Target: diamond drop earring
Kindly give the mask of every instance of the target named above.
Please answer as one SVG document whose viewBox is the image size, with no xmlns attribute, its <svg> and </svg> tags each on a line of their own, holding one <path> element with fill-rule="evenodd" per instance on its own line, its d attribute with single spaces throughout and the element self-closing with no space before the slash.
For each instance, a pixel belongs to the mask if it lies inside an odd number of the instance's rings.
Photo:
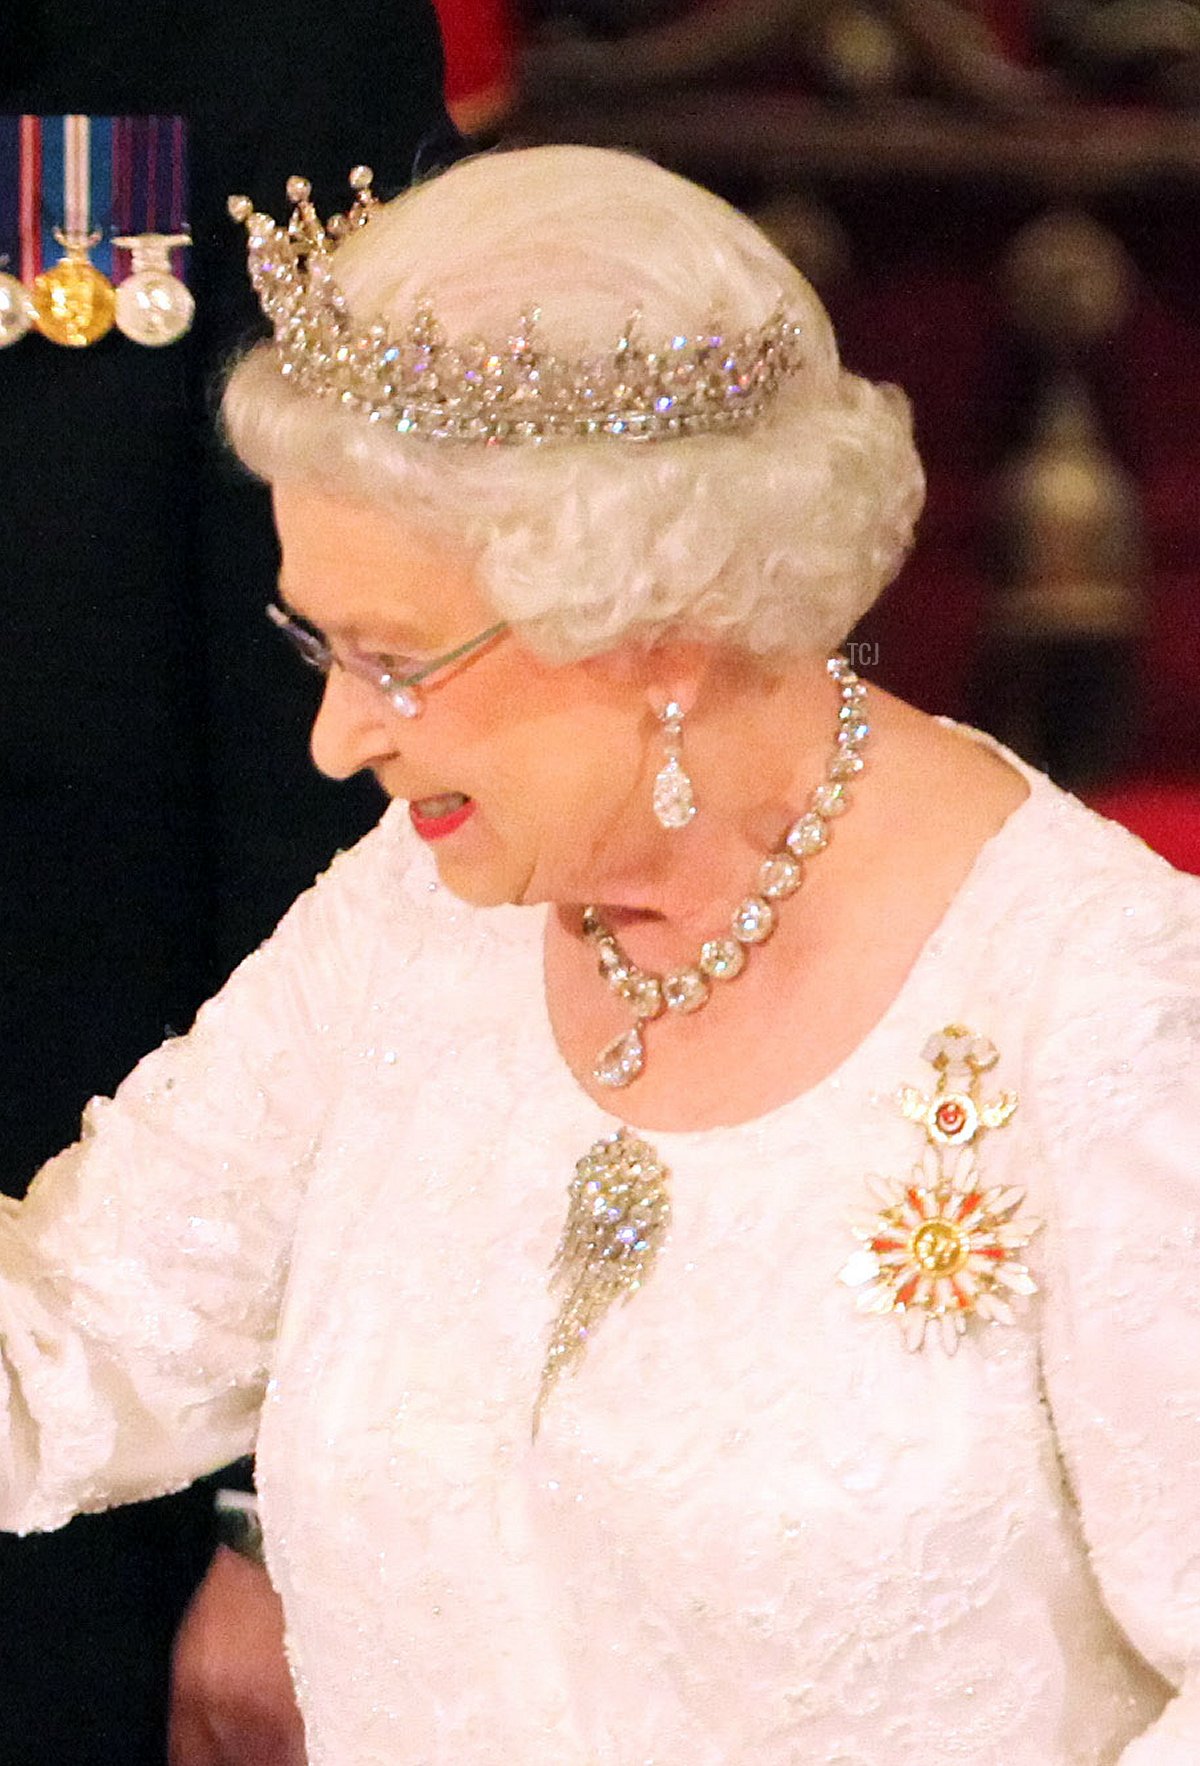
<svg viewBox="0 0 1200 1766">
<path fill-rule="evenodd" d="M 682 763 L 682 727 L 685 714 L 678 702 L 671 700 L 659 715 L 662 726 L 665 756 L 663 764 L 655 778 L 652 803 L 655 817 L 664 829 L 674 831 L 684 828 L 697 814 L 692 781 Z"/>
</svg>

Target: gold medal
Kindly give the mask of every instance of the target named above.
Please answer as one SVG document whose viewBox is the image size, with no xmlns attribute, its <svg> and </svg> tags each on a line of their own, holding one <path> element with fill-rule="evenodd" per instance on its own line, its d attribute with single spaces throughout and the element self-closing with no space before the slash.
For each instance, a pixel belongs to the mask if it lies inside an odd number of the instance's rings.
<svg viewBox="0 0 1200 1766">
<path fill-rule="evenodd" d="M 6 272 L 0 270 L 0 348 L 6 347 L 20 340 L 29 330 L 33 322 L 33 308 L 27 292 L 23 285 L 17 278 Z"/>
<path fill-rule="evenodd" d="M 88 252 L 103 236 L 98 230 L 88 234 L 64 232 L 56 228 L 54 238 L 67 252 L 63 259 L 35 279 L 32 292 L 35 322 L 40 332 L 54 343 L 73 348 L 86 347 L 98 341 L 112 328 L 115 318 L 115 292 L 109 280 L 89 262 Z"/>
<path fill-rule="evenodd" d="M 131 250 L 133 259 L 131 274 L 120 282 L 116 290 L 116 324 L 125 336 L 145 347 L 160 347 L 177 341 L 191 326 L 195 303 L 186 285 L 172 273 L 169 254 L 172 248 L 191 244 L 190 234 L 182 233 L 167 235 L 152 232 L 143 235 L 115 237 L 111 243 Z"/>
</svg>

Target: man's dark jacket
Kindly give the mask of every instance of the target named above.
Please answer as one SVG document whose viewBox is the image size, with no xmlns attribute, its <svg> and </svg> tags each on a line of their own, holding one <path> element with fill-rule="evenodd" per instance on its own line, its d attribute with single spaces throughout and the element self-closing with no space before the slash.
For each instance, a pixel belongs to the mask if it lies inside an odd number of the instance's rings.
<svg viewBox="0 0 1200 1766">
<path fill-rule="evenodd" d="M 454 151 L 441 100 L 441 49 L 427 0 L 306 7 L 297 0 L 11 0 L 0 12 L 0 112 L 184 115 L 190 125 L 193 331 L 185 342 L 155 351 L 113 334 L 92 349 L 72 352 L 33 336 L 0 353 L 0 1186 L 18 1195 L 42 1160 L 73 1136 L 87 1096 L 111 1089 L 144 1051 L 177 1029 L 338 848 L 356 838 L 379 813 L 373 787 L 331 788 L 313 774 L 304 746 L 314 696 L 261 618 L 277 570 L 267 495 L 221 454 L 211 418 L 223 361 L 257 327 L 240 238 L 223 205 L 238 190 L 279 215 L 289 172 L 312 176 L 321 212 L 343 207 L 350 165 L 370 163 L 385 194 Z M 61 1534 L 0 1542 L 0 1764 L 18 1766 L 162 1766 L 169 1638 L 211 1549 L 209 1492 L 181 1496 L 75 1522 Z"/>
</svg>

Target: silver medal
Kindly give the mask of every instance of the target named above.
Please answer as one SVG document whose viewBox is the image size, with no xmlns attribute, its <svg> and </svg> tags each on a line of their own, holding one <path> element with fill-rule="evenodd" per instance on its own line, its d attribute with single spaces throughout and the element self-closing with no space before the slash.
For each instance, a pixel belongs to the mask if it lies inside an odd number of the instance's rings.
<svg viewBox="0 0 1200 1766">
<path fill-rule="evenodd" d="M 19 341 L 29 330 L 33 322 L 33 307 L 24 285 L 15 277 L 0 269 L 0 349 Z"/>
<path fill-rule="evenodd" d="M 118 285 L 116 292 L 116 324 L 125 336 L 144 347 L 160 347 L 177 341 L 190 329 L 195 309 L 194 299 L 187 287 L 171 270 L 169 254 L 172 248 L 192 243 L 188 234 L 147 234 L 114 238 L 113 244 L 130 250 L 133 258 L 131 274 Z"/>
</svg>

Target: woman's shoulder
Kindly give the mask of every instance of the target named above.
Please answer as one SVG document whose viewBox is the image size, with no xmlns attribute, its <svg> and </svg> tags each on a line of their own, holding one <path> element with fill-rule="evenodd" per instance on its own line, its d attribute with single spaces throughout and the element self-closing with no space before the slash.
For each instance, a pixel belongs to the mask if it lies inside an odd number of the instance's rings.
<svg viewBox="0 0 1200 1766">
<path fill-rule="evenodd" d="M 1141 1113 L 1177 1094 L 1200 1049 L 1200 878 L 1176 870 L 1122 826 L 1105 818 L 1015 758 L 1030 782 L 1030 793 L 997 842 L 990 882 L 995 908 L 987 934 L 1003 948 L 1006 983 L 1022 996 L 1031 1076 L 1043 1094 L 1058 1100 L 1078 1145 L 1098 1131 L 1115 1134 L 1131 1127 Z"/>
<path fill-rule="evenodd" d="M 1049 968 L 1056 981 L 1057 1016 L 1080 1033 L 1085 1015 L 1094 1012 L 1093 1040 L 1098 1043 L 1102 1032 L 1117 1046 L 1129 1037 L 1144 1009 L 1190 1029 L 1193 1045 L 1200 1041 L 1200 878 L 1176 870 L 1134 835 L 1047 782 L 1037 814 L 1025 832 L 1036 893 L 1031 912 L 1045 911 L 1052 934 Z"/>
<path fill-rule="evenodd" d="M 950 904 L 937 941 L 953 945 L 960 959 L 976 958 L 1035 998 L 1072 970 L 1099 978 L 1158 964 L 1176 968 L 1193 960 L 1200 921 L 1200 879 L 1177 871 L 1125 828 L 1103 817 L 987 733 L 947 718 L 917 714 L 906 718 L 907 767 L 892 795 L 920 806 L 908 868 L 928 894 L 949 887 Z"/>
<path fill-rule="evenodd" d="M 1200 878 L 1177 870 L 1124 826 L 1103 816 L 985 732 L 944 719 L 935 722 L 976 744 L 984 754 L 1002 760 L 1023 778 L 1029 791 L 1004 824 L 995 844 L 1003 847 L 1005 881 L 1023 913 L 1055 922 L 1071 934 L 1067 943 L 1130 936 L 1136 945 L 1170 942 L 1200 928 Z"/>
<path fill-rule="evenodd" d="M 352 845 L 338 851 L 310 885 L 298 894 L 267 939 L 241 962 L 232 979 L 241 988 L 270 987 L 284 971 L 302 978 L 305 985 L 319 982 L 323 976 L 330 984 L 344 984 L 366 964 L 373 965 L 380 950 L 421 919 L 411 906 L 421 885 L 415 873 L 420 855 L 414 852 L 410 831 L 398 814 L 398 804 L 385 809 L 376 825 Z"/>
<path fill-rule="evenodd" d="M 327 869 L 294 905 L 287 918 L 304 917 L 320 941 L 353 945 L 369 952 L 372 966 L 381 975 L 391 962 L 406 967 L 427 958 L 448 977 L 484 960 L 498 960 L 506 948 L 524 954 L 540 945 L 538 916 L 522 906 L 478 908 L 459 900 L 441 881 L 432 854 L 413 832 L 403 802 L 389 804 L 376 826 L 354 845 L 337 854 Z"/>
<path fill-rule="evenodd" d="M 403 818 L 403 805 L 393 802 L 386 805 L 374 826 L 352 845 L 338 850 L 313 884 L 312 889 L 334 896 L 352 896 L 362 891 L 372 900 L 378 891 L 401 886 L 412 871 L 418 855 L 405 837 L 407 825 Z"/>
<path fill-rule="evenodd" d="M 1028 790 L 981 849 L 944 925 L 945 955 L 966 970 L 989 977 L 988 988 L 1008 1000 L 1025 1025 L 1029 1055 L 1039 1067 L 1061 1074 L 1150 1067 L 1169 1046 L 1176 1061 L 1200 1047 L 1200 878 L 1177 871 L 1125 828 L 1102 816 L 983 732 L 939 718 L 939 725 L 1020 774 Z"/>
<path fill-rule="evenodd" d="M 369 935 L 373 928 L 386 936 L 427 925 L 439 917 L 436 910 L 444 893 L 438 886 L 436 867 L 413 833 L 401 801 L 386 805 L 377 823 L 354 844 L 338 851 L 312 885 L 299 895 L 280 926 L 295 918 L 321 922 L 329 928 L 356 929 Z"/>
</svg>

